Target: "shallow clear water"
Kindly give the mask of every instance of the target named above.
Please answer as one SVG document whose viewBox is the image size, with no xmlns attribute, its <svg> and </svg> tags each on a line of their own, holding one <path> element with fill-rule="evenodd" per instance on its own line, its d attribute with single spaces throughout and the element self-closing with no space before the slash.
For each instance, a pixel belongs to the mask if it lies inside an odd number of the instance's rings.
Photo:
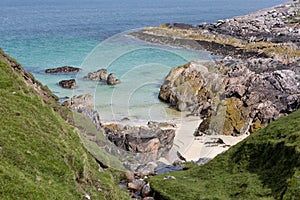
<svg viewBox="0 0 300 200">
<path fill-rule="evenodd" d="M 90 93 L 94 95 L 96 108 L 100 111 L 102 120 L 118 120 L 128 116 L 132 119 L 139 120 L 162 120 L 175 117 L 179 115 L 157 99 L 159 87 L 164 78 L 172 67 L 184 64 L 189 61 L 195 59 L 210 60 L 211 56 L 206 52 L 197 52 L 153 45 L 125 36 L 121 32 L 146 26 L 153 26 L 168 22 L 180 22 L 196 24 L 203 22 L 211 22 L 221 19 L 244 14 L 263 8 L 268 7 L 284 2 L 283 0 L 191 0 L 154 0 L 150 1 L 144 0 L 70 0 L 0 0 L 1 9 L 0 16 L 0 47 L 9 54 L 18 60 L 26 69 L 34 74 L 36 78 L 46 85 L 56 94 L 61 97 L 84 93 Z M 100 68 L 107 68 L 109 72 L 114 72 L 119 79 L 123 82 L 116 86 L 108 86 L 83 80 L 82 77 L 91 71 L 95 71 Z M 66 65 L 82 67 L 83 71 L 77 75 L 50 75 L 40 72 L 45 69 Z M 57 84 L 61 79 L 76 78 L 78 83 L 78 88 L 74 91 L 60 88 Z"/>
</svg>

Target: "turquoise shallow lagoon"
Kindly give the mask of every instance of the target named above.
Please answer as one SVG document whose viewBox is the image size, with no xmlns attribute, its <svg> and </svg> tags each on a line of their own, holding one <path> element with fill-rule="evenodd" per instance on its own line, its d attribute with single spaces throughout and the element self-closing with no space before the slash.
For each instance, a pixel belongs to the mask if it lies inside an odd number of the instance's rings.
<svg viewBox="0 0 300 200">
<path fill-rule="evenodd" d="M 157 99 L 160 84 L 171 68 L 195 59 L 206 60 L 214 59 L 206 52 L 196 52 L 167 47 L 151 45 L 119 33 L 130 30 L 147 26 L 153 26 L 168 22 L 182 22 L 196 25 L 202 22 L 212 22 L 217 20 L 245 14 L 262 8 L 269 7 L 284 2 L 283 0 L 268 0 L 264 1 L 256 0 L 164 0 L 125 0 L 66 0 L 62 1 L 56 0 L 1 0 L 0 5 L 1 9 L 0 16 L 0 47 L 16 59 L 41 82 L 49 87 L 59 97 L 71 96 L 76 94 L 89 93 L 93 94 L 95 98 L 95 106 L 100 112 L 104 121 L 120 120 L 125 117 L 135 120 L 163 120 L 167 118 L 175 118 L 179 115 Z M 115 73 L 117 77 L 121 79 L 122 83 L 116 86 L 109 86 L 83 80 L 82 77 L 90 72 L 101 68 L 107 68 L 109 72 Z M 46 68 L 60 67 L 66 65 L 78 67 L 82 67 L 83 71 L 79 74 L 57 75 L 49 75 L 42 72 Z M 68 90 L 60 88 L 57 84 L 61 79 L 77 78 L 78 86 L 76 90 Z"/>
</svg>

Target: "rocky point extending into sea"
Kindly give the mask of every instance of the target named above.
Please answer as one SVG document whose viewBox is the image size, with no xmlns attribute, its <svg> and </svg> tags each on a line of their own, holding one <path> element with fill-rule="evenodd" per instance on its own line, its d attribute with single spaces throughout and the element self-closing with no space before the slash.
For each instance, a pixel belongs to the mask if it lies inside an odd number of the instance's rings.
<svg viewBox="0 0 300 200">
<path fill-rule="evenodd" d="M 300 107 L 300 27 L 299 1 L 293 1 L 246 15 L 223 20 L 210 24 L 203 23 L 198 26 L 176 23 L 162 25 L 158 27 L 148 27 L 140 31 L 132 33 L 133 36 L 150 42 L 200 50 L 206 50 L 223 57 L 212 62 L 191 62 L 185 65 L 172 69 L 160 89 L 159 98 L 181 111 L 188 110 L 204 119 L 195 133 L 196 136 L 207 134 L 226 134 L 237 135 L 254 132 L 276 119 L 292 112 Z"/>
</svg>

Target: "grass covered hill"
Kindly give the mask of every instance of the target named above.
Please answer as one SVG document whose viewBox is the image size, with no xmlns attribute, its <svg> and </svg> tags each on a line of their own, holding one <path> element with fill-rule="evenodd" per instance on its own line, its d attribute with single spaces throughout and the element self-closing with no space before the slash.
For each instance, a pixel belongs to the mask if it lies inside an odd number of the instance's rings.
<svg viewBox="0 0 300 200">
<path fill-rule="evenodd" d="M 117 172 L 107 169 L 103 172 L 98 172 L 99 166 L 83 146 L 77 133 L 61 116 L 70 116 L 69 111 L 59 106 L 56 101 L 56 97 L 32 77 L 32 75 L 24 71 L 20 65 L 1 51 L 0 54 L 0 199 L 83 199 L 88 196 L 92 199 L 122 199 L 126 198 L 127 194 L 121 191 L 115 180 Z"/>
<path fill-rule="evenodd" d="M 164 174 L 150 178 L 151 186 L 157 199 L 179 200 L 184 199 L 194 200 L 199 199 L 218 199 L 222 200 L 231 199 L 265 199 L 263 200 L 279 199 L 300 200 L 300 109 L 288 116 L 273 122 L 266 127 L 251 135 L 243 141 L 229 149 L 227 152 L 218 156 L 210 162 L 202 166 L 192 168 L 188 170 L 171 173 L 176 179 L 172 180 L 164 180 Z"/>
</svg>

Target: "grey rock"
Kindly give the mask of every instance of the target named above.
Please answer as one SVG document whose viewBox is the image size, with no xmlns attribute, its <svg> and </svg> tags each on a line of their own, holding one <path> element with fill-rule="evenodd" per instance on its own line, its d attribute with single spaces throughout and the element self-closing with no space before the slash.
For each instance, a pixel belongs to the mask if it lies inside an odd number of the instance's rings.
<svg viewBox="0 0 300 200">
<path fill-rule="evenodd" d="M 140 165 L 135 171 L 135 173 L 136 173 L 140 176 L 138 177 L 143 177 L 151 175 L 155 175 L 155 171 L 158 165 L 154 162 L 150 162 L 144 165 Z"/>
<path fill-rule="evenodd" d="M 75 89 L 76 87 L 76 83 L 75 79 L 72 79 L 68 80 L 63 80 L 59 82 L 59 85 L 64 88 L 71 89 Z"/>
<path fill-rule="evenodd" d="M 84 78 L 95 81 L 106 81 L 107 79 L 107 70 L 105 69 L 100 69 L 95 72 L 91 72 L 87 74 Z"/>
<path fill-rule="evenodd" d="M 127 187 L 129 190 L 140 191 L 141 191 L 144 185 L 146 184 L 144 180 L 140 179 L 134 179 L 132 182 L 128 183 Z"/>
<path fill-rule="evenodd" d="M 196 62 L 192 62 L 186 65 L 175 68 L 173 68 L 165 79 L 160 91 L 159 98 L 179 110 L 189 110 L 195 115 L 199 115 L 204 119 L 193 135 L 198 136 L 205 134 L 231 134 L 236 135 L 254 131 L 266 125 L 272 121 L 295 110 L 300 106 L 299 102 L 300 84 L 299 79 L 300 71 L 298 66 L 300 66 L 300 59 L 289 63 L 284 63 L 278 60 L 270 58 L 262 58 L 240 59 L 226 57 L 216 61 L 212 64 L 201 64 Z M 211 70 L 213 65 L 214 72 Z M 184 108 L 180 105 L 184 105 Z"/>
<path fill-rule="evenodd" d="M 74 67 L 70 66 L 61 66 L 63 67 L 53 68 L 47 69 L 46 68 L 45 73 L 76 73 L 81 71 L 81 69 L 79 68 Z"/>
<path fill-rule="evenodd" d="M 141 191 L 141 195 L 142 197 L 146 197 L 150 195 L 151 192 L 150 183 L 148 183 L 144 185 Z"/>
<path fill-rule="evenodd" d="M 64 102 L 63 105 L 66 106 L 72 110 L 76 112 L 81 113 L 87 117 L 91 120 L 98 130 L 100 130 L 101 126 L 100 117 L 99 113 L 95 110 L 94 111 L 93 96 L 89 94 L 82 94 L 84 95 L 73 96 L 71 99 Z"/>
<path fill-rule="evenodd" d="M 149 163 L 147 162 L 153 161 L 167 154 L 170 149 L 172 148 L 175 135 L 175 129 L 168 129 L 164 130 L 155 126 L 154 128 L 144 127 L 124 126 L 116 124 L 109 124 L 103 126 L 104 132 L 108 139 L 118 147 L 126 151 L 136 153 L 137 159 L 144 163 Z"/>
</svg>

